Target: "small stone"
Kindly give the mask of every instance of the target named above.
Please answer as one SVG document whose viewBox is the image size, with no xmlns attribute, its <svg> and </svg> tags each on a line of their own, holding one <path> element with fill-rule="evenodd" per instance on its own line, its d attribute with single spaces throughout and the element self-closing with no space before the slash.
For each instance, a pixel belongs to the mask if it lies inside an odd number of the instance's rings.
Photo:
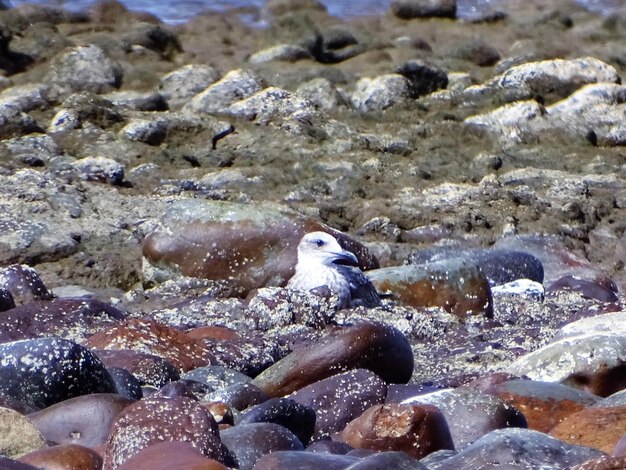
<svg viewBox="0 0 626 470">
<path fill-rule="evenodd" d="M 4 268 L 0 268 L 0 288 L 4 288 L 10 292 L 14 300 L 19 304 L 23 304 L 35 300 L 48 300 L 52 299 L 52 295 L 48 290 L 36 270 L 29 266 L 16 264 L 8 266 Z"/>
<path fill-rule="evenodd" d="M 212 66 L 203 64 L 188 64 L 165 75 L 161 79 L 159 87 L 159 91 L 164 98 L 173 106 L 178 106 L 184 103 L 189 99 L 201 92 L 209 86 L 219 80 L 220 76 L 219 72 Z"/>
<path fill-rule="evenodd" d="M 249 57 L 248 62 L 252 64 L 258 64 L 275 61 L 294 62 L 306 59 L 311 59 L 313 58 L 307 49 L 301 47 L 288 44 L 280 44 L 269 48 L 261 50 L 253 54 Z"/>
<path fill-rule="evenodd" d="M 117 468 L 120 470 L 137 470 L 141 469 L 160 470 L 229 470 L 227 467 L 215 460 L 206 458 L 197 448 L 187 442 L 177 441 L 166 441 L 151 445 L 141 450 Z"/>
<path fill-rule="evenodd" d="M 108 370 L 115 368 L 120 368 L 130 373 L 139 380 L 140 385 L 149 385 L 159 388 L 170 382 L 180 379 L 180 374 L 178 370 L 173 364 L 158 356 L 151 354 L 128 350 L 116 350 L 92 350 L 102 361 Z"/>
<path fill-rule="evenodd" d="M 394 72 L 404 76 L 409 82 L 409 96 L 414 99 L 420 96 L 428 94 L 437 90 L 447 88 L 448 84 L 448 74 L 443 70 L 437 67 L 425 63 L 421 61 L 412 60 L 395 69 Z"/>
<path fill-rule="evenodd" d="M 19 460 L 24 463 L 32 465 L 38 468 L 47 469 L 59 469 L 70 468 L 73 470 L 100 470 L 102 467 L 102 458 L 96 451 L 80 445 L 72 444 L 62 444 L 34 451 L 22 456 Z"/>
<path fill-rule="evenodd" d="M 399 18 L 407 20 L 409 19 L 431 17 L 456 18 L 457 4 L 456 0 L 395 0 L 390 4 L 390 9 L 393 14 Z"/>
<path fill-rule="evenodd" d="M 115 185 L 121 184 L 124 179 L 124 167 L 119 163 L 112 159 L 104 157 L 86 157 L 76 161 L 72 165 L 85 180 L 107 183 Z"/>
<path fill-rule="evenodd" d="M 141 142 L 150 145 L 156 146 L 163 142 L 166 136 L 168 128 L 168 124 L 166 119 L 136 119 L 131 121 L 119 131 L 123 136 L 132 141 Z"/>
<path fill-rule="evenodd" d="M 3 457 L 14 458 L 20 457 L 34 450 L 40 449 L 45 446 L 45 440 L 35 426 L 22 414 L 10 409 L 4 408 L 0 408 L 0 446 L 0 453 Z"/>
<path fill-rule="evenodd" d="M 379 112 L 384 110 L 410 96 L 411 90 L 411 84 L 405 77 L 399 74 L 386 74 L 373 79 L 367 78 L 362 78 L 357 82 L 355 91 L 351 94 L 351 102 L 353 107 L 359 111 L 364 112 Z"/>
</svg>

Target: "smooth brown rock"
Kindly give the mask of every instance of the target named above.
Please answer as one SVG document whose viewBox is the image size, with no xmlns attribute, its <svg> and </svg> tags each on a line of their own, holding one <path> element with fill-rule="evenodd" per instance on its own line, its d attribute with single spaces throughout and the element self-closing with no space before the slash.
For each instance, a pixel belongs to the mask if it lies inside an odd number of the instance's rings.
<svg viewBox="0 0 626 470">
<path fill-rule="evenodd" d="M 550 435 L 568 443 L 595 448 L 610 454 L 616 444 L 626 432 L 626 406 L 600 408 L 596 407 L 587 408 L 577 413 L 570 415 L 550 431 Z"/>
<path fill-rule="evenodd" d="M 126 349 L 148 353 L 164 358 L 180 369 L 186 371 L 206 365 L 211 362 L 211 356 L 201 342 L 188 337 L 185 333 L 158 323 L 144 320 L 132 319 L 91 336 L 85 343 L 86 346 L 95 349 Z"/>
<path fill-rule="evenodd" d="M 461 317 L 471 314 L 483 313 L 490 317 L 493 312 L 493 305 L 490 287 L 487 279 L 477 266 L 465 262 L 456 258 L 443 261 L 430 263 L 422 265 L 411 265 L 397 266 L 368 271 L 367 275 L 379 292 L 390 293 L 401 303 L 415 307 L 442 307 L 447 311 Z"/>
<path fill-rule="evenodd" d="M 257 376 L 253 382 L 269 396 L 276 397 L 289 394 L 305 386 L 343 371 L 360 368 L 371 370 L 387 382 L 400 383 L 407 383 L 413 371 L 413 355 L 409 342 L 401 332 L 390 326 L 374 323 L 362 323 L 339 330 L 308 346 L 296 350 Z"/>
<path fill-rule="evenodd" d="M 156 355 L 137 351 L 125 350 L 108 350 L 98 349 L 93 351 L 101 360 L 107 369 L 116 368 L 121 368 L 127 371 L 137 378 L 143 385 L 150 385 L 159 388 L 170 382 L 180 379 L 180 372 L 172 363 Z"/>
<path fill-rule="evenodd" d="M 102 467 L 102 457 L 95 451 L 86 447 L 74 444 L 64 444 L 42 449 L 30 453 L 20 458 L 19 461 L 28 464 L 32 465 L 42 470 L 100 470 Z"/>
<path fill-rule="evenodd" d="M 281 206 L 269 204 L 257 205 L 195 199 L 177 201 L 169 209 L 155 229 L 145 239 L 143 245 L 143 255 L 148 264 L 143 271 L 148 279 L 159 282 L 177 275 L 191 276 L 232 283 L 246 292 L 259 287 L 284 285 L 293 274 L 297 258 L 296 248 L 304 233 L 321 230 L 331 233 L 343 247 L 354 253 L 360 261 L 360 267 L 364 270 L 378 267 L 378 263 L 365 247 L 348 236 Z"/>
<path fill-rule="evenodd" d="M 110 426 L 117 414 L 134 401 L 115 394 L 102 394 L 98 393 L 80 396 L 55 404 L 28 416 L 31 421 L 39 430 L 47 441 L 59 444 L 74 444 L 87 447 L 96 447 L 105 443 L 108 435 Z"/>
<path fill-rule="evenodd" d="M 13 410 L 5 408 L 0 408 L 0 455 L 11 458 L 19 457 L 34 450 L 44 447 L 45 442 L 42 436 L 36 427 L 23 415 Z"/>
<path fill-rule="evenodd" d="M 138 452 L 159 442 L 172 441 L 181 441 L 188 442 L 204 456 L 226 462 L 227 456 L 219 438 L 219 431 L 215 421 L 205 408 L 195 401 L 185 397 L 171 398 L 149 397 L 125 408 L 117 417 L 113 423 L 105 449 L 103 470 L 114 470 Z"/>
<path fill-rule="evenodd" d="M 341 439 L 352 447 L 380 451 L 402 451 L 418 459 L 438 450 L 445 449 L 455 449 L 446 420 L 443 415 L 436 407 L 428 405 L 415 405 L 387 404 L 385 405 L 376 405 L 370 408 L 357 418 L 349 423 L 341 433 Z"/>
<path fill-rule="evenodd" d="M 142 450 L 118 467 L 119 470 L 225 470 L 228 468 L 216 461 L 205 457 L 197 449 L 187 442 L 175 441 L 163 442 L 152 445 Z"/>
</svg>

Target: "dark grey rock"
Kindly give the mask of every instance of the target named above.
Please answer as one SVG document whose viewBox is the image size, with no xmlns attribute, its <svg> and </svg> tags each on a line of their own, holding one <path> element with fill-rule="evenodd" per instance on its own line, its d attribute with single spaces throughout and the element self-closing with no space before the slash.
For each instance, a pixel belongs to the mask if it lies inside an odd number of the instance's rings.
<svg viewBox="0 0 626 470">
<path fill-rule="evenodd" d="M 305 406 L 287 398 L 274 398 L 252 407 L 247 410 L 242 415 L 238 425 L 245 424 L 262 422 L 275 423 L 285 427 L 295 434 L 304 446 L 307 444 L 313 435 L 316 418 L 315 412 L 309 407 Z"/>
<path fill-rule="evenodd" d="M 429 17 L 436 17 L 455 18 L 457 9 L 456 0 L 394 0 L 391 4 L 390 8 L 392 13 L 396 16 L 402 19 L 409 19 Z"/>
</svg>

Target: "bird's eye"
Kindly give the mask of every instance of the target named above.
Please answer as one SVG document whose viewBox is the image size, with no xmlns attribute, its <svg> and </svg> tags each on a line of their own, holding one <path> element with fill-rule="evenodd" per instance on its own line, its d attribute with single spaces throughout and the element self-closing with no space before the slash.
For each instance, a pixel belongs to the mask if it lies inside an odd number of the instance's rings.
<svg viewBox="0 0 626 470">
<path fill-rule="evenodd" d="M 326 242 L 325 241 L 320 239 L 317 239 L 313 242 L 319 247 L 324 246 Z"/>
</svg>

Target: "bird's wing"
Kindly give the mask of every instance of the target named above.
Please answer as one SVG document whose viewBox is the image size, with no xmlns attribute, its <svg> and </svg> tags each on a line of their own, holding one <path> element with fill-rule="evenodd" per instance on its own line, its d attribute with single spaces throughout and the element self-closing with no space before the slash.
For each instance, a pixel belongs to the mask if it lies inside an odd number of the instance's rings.
<svg viewBox="0 0 626 470">
<path fill-rule="evenodd" d="M 344 278 L 348 280 L 351 296 L 350 307 L 363 306 L 370 308 L 376 307 L 380 305 L 380 296 L 371 282 L 358 268 L 354 268 L 342 265 L 337 265 L 337 269 Z"/>
</svg>

